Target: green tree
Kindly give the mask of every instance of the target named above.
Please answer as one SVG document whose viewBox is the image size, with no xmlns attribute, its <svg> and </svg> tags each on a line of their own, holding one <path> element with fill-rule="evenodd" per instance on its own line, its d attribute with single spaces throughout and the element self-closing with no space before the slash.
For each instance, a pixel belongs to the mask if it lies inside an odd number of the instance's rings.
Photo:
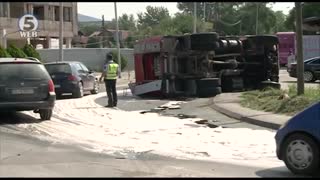
<svg viewBox="0 0 320 180">
<path fill-rule="evenodd" d="M 259 18 L 258 21 L 258 34 L 268 34 L 273 33 L 272 30 L 276 25 L 276 17 L 274 11 L 272 11 L 270 7 L 267 7 L 267 3 L 245 3 L 244 5 L 239 8 L 238 13 L 240 16 L 243 23 L 242 28 L 242 32 L 245 34 L 255 34 L 256 32 L 256 19 L 257 5 L 258 7 Z"/>
<path fill-rule="evenodd" d="M 230 27 L 225 25 L 221 23 L 219 23 L 219 19 L 221 22 L 225 22 L 225 24 L 233 24 L 241 19 L 240 18 L 237 12 L 236 12 L 240 5 L 244 4 L 245 3 L 237 2 L 227 3 L 217 2 L 213 2 L 207 3 L 201 2 L 197 3 L 197 17 L 204 22 L 211 22 L 212 28 L 212 30 L 219 32 L 220 31 L 230 31 L 230 29 L 236 29 L 232 26 Z M 192 2 L 179 2 L 177 5 L 178 9 L 182 11 L 185 13 L 193 16 L 194 8 L 194 3 Z M 239 27 L 238 25 L 237 32 L 239 31 Z M 205 20 L 204 17 L 204 11 L 205 13 Z M 205 7 L 205 12 L 204 10 Z"/>
<path fill-rule="evenodd" d="M 25 58 L 28 56 L 21 50 L 23 49 L 20 49 L 11 44 L 7 49 L 7 51 L 12 57 L 19 58 Z"/>
<path fill-rule="evenodd" d="M 136 29 L 136 22 L 133 15 L 132 14 L 128 15 L 129 14 L 124 14 L 118 18 L 119 28 L 121 30 L 135 31 Z M 111 22 L 110 22 L 105 25 L 106 29 L 116 29 L 116 23 L 115 19 L 112 19 Z"/>
<path fill-rule="evenodd" d="M 23 47 L 23 51 L 28 57 L 32 57 L 36 58 L 41 61 L 41 59 L 40 55 L 36 50 L 30 43 L 29 45 L 27 44 Z"/>
<path fill-rule="evenodd" d="M 276 20 L 276 24 L 272 30 L 274 33 L 279 32 L 285 32 L 290 30 L 285 26 L 285 22 L 287 18 L 287 16 L 281 11 L 276 11 L 275 14 Z"/>
<path fill-rule="evenodd" d="M 258 26 L 259 34 L 267 34 L 275 32 L 276 23 L 279 22 L 278 27 L 284 26 L 280 25 L 281 19 L 278 22 L 275 12 L 269 7 L 267 7 L 267 3 L 237 2 L 228 3 L 220 2 L 213 2 L 211 3 L 205 3 L 205 11 L 206 17 L 205 22 L 211 22 L 212 27 L 211 31 L 215 31 L 221 34 L 231 35 L 235 35 L 242 34 L 255 34 L 256 19 L 257 5 L 259 8 L 259 20 Z M 179 2 L 177 6 L 180 10 L 189 15 L 193 15 L 194 4 L 189 2 Z M 198 19 L 202 19 L 204 21 L 203 17 L 204 9 L 204 3 L 197 3 L 197 15 Z M 206 27 L 207 31 L 211 28 Z"/>
<path fill-rule="evenodd" d="M 320 3 L 316 2 L 304 2 L 304 5 L 302 7 L 302 17 L 303 19 L 316 16 L 319 16 L 320 7 Z M 285 22 L 285 24 L 286 28 L 292 31 L 295 31 L 295 23 L 294 25 L 295 19 L 295 15 L 296 11 L 295 10 L 295 6 L 294 8 L 290 10 L 289 14 Z M 305 31 L 304 33 L 306 33 Z"/>
<path fill-rule="evenodd" d="M 80 23 L 79 26 L 79 30 L 83 33 L 84 33 L 85 36 L 89 36 L 96 31 L 99 31 L 101 28 L 101 22 L 100 24 L 96 23 Z"/>
<path fill-rule="evenodd" d="M 168 9 L 163 7 L 156 7 L 148 6 L 146 7 L 146 11 L 145 13 L 141 13 L 137 14 L 138 18 L 138 27 L 143 28 L 148 27 L 148 26 L 152 27 L 160 23 L 161 20 L 168 18 L 170 18 L 170 15 Z"/>
<path fill-rule="evenodd" d="M 11 57 L 11 56 L 7 51 L 7 50 L 0 46 L 0 57 L 2 58 Z"/>
</svg>

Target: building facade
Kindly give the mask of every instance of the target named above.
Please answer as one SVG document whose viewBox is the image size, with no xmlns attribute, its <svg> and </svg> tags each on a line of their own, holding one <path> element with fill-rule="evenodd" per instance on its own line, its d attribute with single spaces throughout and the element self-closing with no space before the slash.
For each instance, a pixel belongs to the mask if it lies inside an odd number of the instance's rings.
<svg viewBox="0 0 320 180">
<path fill-rule="evenodd" d="M 19 31 L 18 22 L 19 18 L 26 14 L 32 14 L 38 19 L 39 25 L 38 32 L 38 36 L 30 39 L 30 43 L 35 47 L 40 44 L 45 48 L 51 48 L 51 39 L 59 39 L 59 33 L 60 19 L 59 15 L 60 7 L 60 2 L 0 2 L 0 45 L 5 46 L 11 44 L 13 44 L 18 47 L 22 47 L 27 43 L 27 39 L 21 37 Z M 67 48 L 71 48 L 71 44 L 72 38 L 78 34 L 78 23 L 77 2 L 63 2 L 63 31 L 64 43 Z"/>
</svg>

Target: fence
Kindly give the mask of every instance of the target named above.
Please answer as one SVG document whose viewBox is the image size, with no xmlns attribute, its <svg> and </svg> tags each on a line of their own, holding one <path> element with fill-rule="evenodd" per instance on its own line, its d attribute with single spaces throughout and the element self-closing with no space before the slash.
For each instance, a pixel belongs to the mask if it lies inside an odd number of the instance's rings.
<svg viewBox="0 0 320 180">
<path fill-rule="evenodd" d="M 106 54 L 111 51 L 116 51 L 116 49 L 114 48 L 71 48 L 69 49 L 63 49 L 64 57 L 64 61 L 77 61 L 81 62 L 87 66 L 90 69 L 97 71 L 101 71 L 104 63 L 105 62 Z M 45 62 L 55 62 L 59 60 L 59 49 L 38 49 L 37 51 L 40 53 L 41 59 Z M 127 67 L 124 69 L 130 71 L 134 70 L 134 60 L 133 49 L 121 49 L 120 51 L 123 56 L 127 58 L 128 64 L 127 62 Z"/>
</svg>

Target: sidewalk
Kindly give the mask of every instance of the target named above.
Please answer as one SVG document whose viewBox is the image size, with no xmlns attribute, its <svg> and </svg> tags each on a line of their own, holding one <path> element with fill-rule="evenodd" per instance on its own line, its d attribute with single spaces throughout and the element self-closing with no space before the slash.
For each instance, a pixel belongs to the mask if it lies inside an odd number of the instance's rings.
<svg viewBox="0 0 320 180">
<path fill-rule="evenodd" d="M 263 112 L 243 107 L 239 104 L 240 100 L 240 93 L 223 93 L 213 98 L 213 103 L 212 108 L 219 112 L 236 119 L 260 126 L 276 130 L 283 124 L 292 117 L 289 116 L 275 114 L 268 112 Z"/>
</svg>

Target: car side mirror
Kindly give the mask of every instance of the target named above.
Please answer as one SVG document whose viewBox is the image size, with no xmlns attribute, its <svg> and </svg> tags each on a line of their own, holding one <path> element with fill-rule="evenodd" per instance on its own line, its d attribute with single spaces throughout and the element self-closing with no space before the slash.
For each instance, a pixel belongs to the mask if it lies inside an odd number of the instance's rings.
<svg viewBox="0 0 320 180">
<path fill-rule="evenodd" d="M 91 70 L 88 71 L 89 74 L 93 74 L 95 72 Z"/>
</svg>

